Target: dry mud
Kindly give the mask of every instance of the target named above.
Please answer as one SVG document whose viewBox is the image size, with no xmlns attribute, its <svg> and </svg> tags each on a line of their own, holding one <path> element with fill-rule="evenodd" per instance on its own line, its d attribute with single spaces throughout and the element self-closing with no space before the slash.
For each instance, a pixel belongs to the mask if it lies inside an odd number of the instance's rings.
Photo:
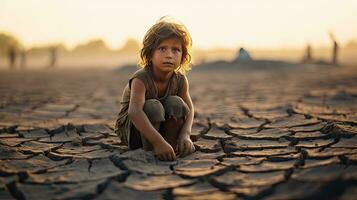
<svg viewBox="0 0 357 200">
<path fill-rule="evenodd" d="M 197 150 L 194 154 L 171 162 L 159 162 L 152 153 L 141 150 L 129 151 L 113 132 L 114 121 L 119 108 L 120 95 L 130 74 L 124 72 L 95 70 L 1 71 L 0 76 L 0 199 L 222 199 L 354 199 L 357 194 L 357 71 L 355 67 L 343 67 L 308 65 L 298 65 L 275 68 L 245 69 L 224 68 L 218 65 L 216 69 L 197 68 L 189 73 L 190 91 L 195 107 L 195 117 L 191 136 Z"/>
</svg>

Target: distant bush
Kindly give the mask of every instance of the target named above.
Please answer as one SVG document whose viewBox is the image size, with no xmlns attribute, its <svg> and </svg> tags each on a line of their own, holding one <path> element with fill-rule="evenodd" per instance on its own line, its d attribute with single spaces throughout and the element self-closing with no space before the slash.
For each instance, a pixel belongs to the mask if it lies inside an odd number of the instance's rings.
<svg viewBox="0 0 357 200">
<path fill-rule="evenodd" d="M 0 33 L 0 54 L 6 54 L 9 48 L 11 47 L 18 51 L 22 48 L 22 45 L 16 37 L 11 35 L 12 34 L 6 33 Z"/>
</svg>

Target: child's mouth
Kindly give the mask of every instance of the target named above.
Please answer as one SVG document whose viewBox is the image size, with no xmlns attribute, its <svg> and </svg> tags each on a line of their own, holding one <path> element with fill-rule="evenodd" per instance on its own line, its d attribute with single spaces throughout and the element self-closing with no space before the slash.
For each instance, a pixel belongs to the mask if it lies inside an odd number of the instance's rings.
<svg viewBox="0 0 357 200">
<path fill-rule="evenodd" d="M 166 64 L 173 65 L 173 63 L 169 62 L 165 62 L 162 64 Z"/>
</svg>

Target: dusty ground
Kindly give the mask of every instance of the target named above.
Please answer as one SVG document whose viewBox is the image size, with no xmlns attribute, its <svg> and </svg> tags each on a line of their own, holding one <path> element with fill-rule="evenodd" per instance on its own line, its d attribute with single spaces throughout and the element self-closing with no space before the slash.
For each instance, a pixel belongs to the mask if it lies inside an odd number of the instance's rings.
<svg viewBox="0 0 357 200">
<path fill-rule="evenodd" d="M 193 127 L 192 138 L 198 151 L 192 155 L 173 162 L 160 162 L 149 152 L 127 150 L 113 132 L 113 124 L 119 108 L 118 103 L 129 74 L 116 71 L 92 70 L 4 71 L 0 71 L 0 199 L 198 199 L 354 199 L 357 194 L 357 68 L 308 65 L 281 66 L 277 69 L 270 67 L 258 67 L 254 69 L 237 69 L 218 65 L 219 70 L 198 68 L 189 73 L 191 94 L 196 110 L 195 123 Z"/>
</svg>

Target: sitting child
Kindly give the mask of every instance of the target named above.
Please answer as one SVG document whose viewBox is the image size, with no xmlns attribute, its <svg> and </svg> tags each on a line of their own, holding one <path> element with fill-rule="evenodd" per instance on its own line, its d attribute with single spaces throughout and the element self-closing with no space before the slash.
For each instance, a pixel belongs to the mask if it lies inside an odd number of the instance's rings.
<svg viewBox="0 0 357 200">
<path fill-rule="evenodd" d="M 141 50 L 141 59 L 139 63 L 142 69 L 135 72 L 129 80 L 127 85 L 124 90 L 121 103 L 121 107 L 116 124 L 115 131 L 124 143 L 126 143 L 130 149 L 135 149 L 143 147 L 144 150 L 153 150 L 159 160 L 170 161 L 175 160 L 177 155 L 182 157 L 192 153 L 196 150 L 190 138 L 191 129 L 194 116 L 194 107 L 189 92 L 189 84 L 185 72 L 189 71 L 191 59 L 190 51 L 192 43 L 191 37 L 185 26 L 179 23 L 169 20 L 165 18 L 161 18 L 158 22 L 151 27 L 146 34 L 143 40 L 143 46 Z"/>
</svg>

